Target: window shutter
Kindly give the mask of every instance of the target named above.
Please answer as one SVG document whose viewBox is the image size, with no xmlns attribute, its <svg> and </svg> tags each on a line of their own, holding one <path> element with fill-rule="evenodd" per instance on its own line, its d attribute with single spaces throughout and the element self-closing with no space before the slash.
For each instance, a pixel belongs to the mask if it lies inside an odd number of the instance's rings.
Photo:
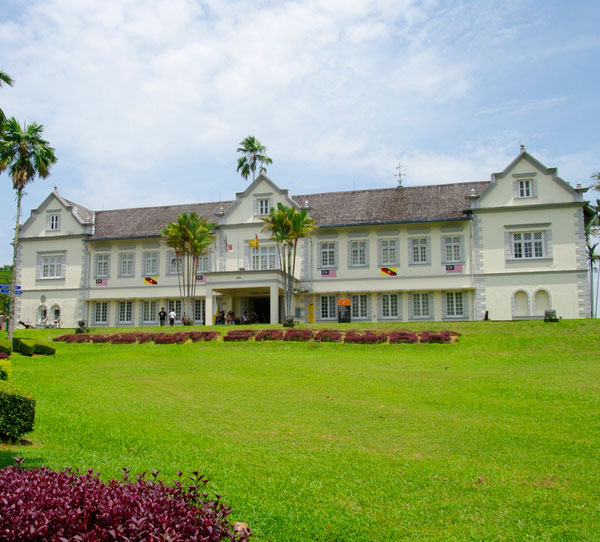
<svg viewBox="0 0 600 542">
<path fill-rule="evenodd" d="M 269 214 L 272 207 L 273 209 L 273 198 L 269 198 L 268 203 L 268 212 Z"/>
<path fill-rule="evenodd" d="M 324 244 L 320 242 L 316 244 L 317 253 L 316 258 L 316 268 L 321 270 L 322 266 L 322 244 Z"/>
<path fill-rule="evenodd" d="M 505 241 L 505 258 L 507 261 L 513 259 L 511 238 L 511 234 L 510 232 L 506 232 L 504 233 Z"/>
<path fill-rule="evenodd" d="M 408 303 L 409 301 L 408 309 L 408 313 L 409 319 L 414 319 L 414 307 L 413 294 L 409 292 L 408 297 Z"/>
<path fill-rule="evenodd" d="M 408 242 L 408 259 L 409 265 L 413 265 L 415 262 L 414 263 L 413 250 L 413 240 L 414 238 L 409 237 Z"/>
<path fill-rule="evenodd" d="M 383 293 L 382 295 L 381 293 L 377 295 L 377 301 L 378 305 L 377 310 L 378 318 L 380 321 L 383 317 Z"/>
<path fill-rule="evenodd" d="M 157 251 L 156 256 L 156 267 L 155 272 L 156 270 L 156 275 L 159 276 L 160 274 L 160 253 L 161 252 Z"/>
<path fill-rule="evenodd" d="M 469 300 L 469 292 L 465 291 L 463 293 L 462 291 L 463 312 L 463 317 L 464 319 L 468 319 L 470 318 L 469 305 L 470 305 Z"/>
<path fill-rule="evenodd" d="M 132 260 L 132 276 L 135 276 L 136 274 L 135 267 L 136 269 L 136 255 L 134 252 Z"/>
<path fill-rule="evenodd" d="M 514 198 L 519 198 L 519 185 L 517 180 L 514 180 L 513 182 L 513 186 Z"/>
<path fill-rule="evenodd" d="M 428 265 L 431 264 L 431 244 L 430 237 L 427 237 L 426 244 L 426 262 Z"/>
<path fill-rule="evenodd" d="M 463 263 L 465 262 L 465 258 L 464 241 L 464 235 L 460 235 L 459 238 L 459 246 L 460 256 L 459 261 Z"/>
<path fill-rule="evenodd" d="M 51 216 L 50 214 L 46 214 L 46 225 L 45 227 L 46 231 L 49 231 L 51 227 Z"/>
<path fill-rule="evenodd" d="M 336 240 L 334 243 L 334 263 L 333 267 L 337 269 L 339 260 L 338 243 Z"/>
<path fill-rule="evenodd" d="M 251 248 L 246 242 L 244 245 L 244 267 L 247 271 L 251 269 L 251 257 L 250 259 L 251 252 Z"/>
<path fill-rule="evenodd" d="M 441 293 L 442 299 L 442 312 L 443 318 L 447 318 L 448 317 L 447 310 L 447 292 L 443 292 Z"/>
<path fill-rule="evenodd" d="M 552 239 L 552 231 L 550 230 L 546 230 L 543 232 L 544 244 L 544 257 L 549 258 L 553 258 Z"/>
<path fill-rule="evenodd" d="M 322 296 L 317 296 L 316 311 L 316 319 L 318 320 L 322 320 Z"/>
<path fill-rule="evenodd" d="M 377 257 L 378 267 L 382 267 L 383 265 L 383 258 L 382 243 L 382 239 L 378 239 L 377 242 Z"/>
<path fill-rule="evenodd" d="M 42 256 L 39 254 L 37 254 L 36 263 L 36 280 L 38 280 L 42 278 Z"/>
<path fill-rule="evenodd" d="M 118 276 L 121 277 L 122 275 L 122 266 L 123 254 L 121 253 L 119 253 L 118 272 Z"/>
<path fill-rule="evenodd" d="M 532 197 L 538 198 L 537 182 L 537 179 L 533 178 L 531 181 L 531 183 Z"/>
<path fill-rule="evenodd" d="M 60 277 L 64 279 L 65 277 L 66 279 L 66 253 L 63 253 L 61 257 L 61 270 Z"/>
<path fill-rule="evenodd" d="M 364 247 L 365 253 L 365 266 L 368 267 L 370 266 L 370 257 L 369 251 L 370 253 L 369 245 L 369 241 L 367 240 L 365 240 L 365 249 Z"/>
<path fill-rule="evenodd" d="M 372 296 L 371 294 L 367 294 L 367 320 L 372 321 Z"/>
<path fill-rule="evenodd" d="M 447 236 L 442 236 L 441 241 L 441 261 L 442 265 L 447 263 L 447 249 L 446 251 L 447 243 Z"/>
<path fill-rule="evenodd" d="M 352 267 L 352 241 L 348 241 L 347 243 L 348 251 L 347 249 L 348 266 L 349 268 Z"/>
<path fill-rule="evenodd" d="M 255 216 L 258 215 L 259 210 L 258 207 L 258 199 L 255 198 L 253 204 L 253 213 Z"/>
<path fill-rule="evenodd" d="M 403 297 L 402 293 L 398 292 L 397 295 L 397 301 L 398 317 L 397 315 L 398 320 L 402 320 L 403 316 L 401 315 L 403 314 L 402 310 L 403 308 L 402 303 L 403 301 Z"/>
</svg>

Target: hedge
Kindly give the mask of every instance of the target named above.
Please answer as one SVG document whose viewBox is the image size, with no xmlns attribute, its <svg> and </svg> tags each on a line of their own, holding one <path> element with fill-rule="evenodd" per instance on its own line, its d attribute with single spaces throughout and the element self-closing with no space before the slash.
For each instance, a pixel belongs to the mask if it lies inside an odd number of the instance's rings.
<svg viewBox="0 0 600 542">
<path fill-rule="evenodd" d="M 7 339 L 0 339 L 0 352 L 3 353 L 10 355 L 10 354 L 12 350 L 10 341 Z"/>
<path fill-rule="evenodd" d="M 6 354 L 0 352 L 0 380 L 9 380 L 12 372 L 12 367 L 11 363 Z M 5 355 L 7 357 L 1 357 Z"/>
<path fill-rule="evenodd" d="M 24 434 L 32 431 L 34 426 L 35 410 L 35 400 L 31 397 L 21 392 L 10 383 L 6 381 L 0 381 L 0 439 L 15 441 Z"/>
</svg>

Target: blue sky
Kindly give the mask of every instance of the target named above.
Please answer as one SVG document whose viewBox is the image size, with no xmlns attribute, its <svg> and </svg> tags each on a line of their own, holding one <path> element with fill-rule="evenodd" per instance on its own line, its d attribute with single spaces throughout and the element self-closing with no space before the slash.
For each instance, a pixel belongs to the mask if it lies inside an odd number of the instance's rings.
<svg viewBox="0 0 600 542">
<path fill-rule="evenodd" d="M 600 170 L 600 32 L 600 1 L 491 1 L 329 0 L 325 1 L 67 0 L 0 0 L 0 68 L 15 78 L 15 87 L 0 87 L 0 107 L 21 122 L 40 122 L 59 159 L 49 178 L 29 185 L 24 202 L 23 222 L 56 185 L 63 196 L 95 210 L 231 199 L 248 185 L 236 172 L 236 146 L 246 135 L 255 135 L 267 148 L 273 162 L 267 173 L 280 187 L 299 193 L 395 186 L 396 166 L 401 162 L 406 186 L 487 179 L 514 159 L 524 141 L 528 151 L 572 184 L 589 185 L 591 172 Z M 0 175 L 0 265 L 12 261 L 11 241 L 15 215 L 15 197 L 7 173 Z"/>
</svg>

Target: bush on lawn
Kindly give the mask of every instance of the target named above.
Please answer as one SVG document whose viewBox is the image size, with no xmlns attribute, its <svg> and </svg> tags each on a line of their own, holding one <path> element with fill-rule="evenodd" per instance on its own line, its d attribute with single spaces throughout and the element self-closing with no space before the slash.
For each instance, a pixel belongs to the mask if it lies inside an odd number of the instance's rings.
<svg viewBox="0 0 600 542">
<path fill-rule="evenodd" d="M 15 441 L 24 434 L 33 430 L 35 413 L 35 400 L 31 397 L 23 393 L 8 382 L 4 381 L 0 381 L 0 439 Z"/>
<path fill-rule="evenodd" d="M 398 330 L 394 331 L 391 331 L 389 335 L 389 340 L 390 344 L 407 343 L 411 344 L 418 342 L 419 338 L 417 334 L 409 331 L 403 330 Z"/>
<path fill-rule="evenodd" d="M 219 336 L 219 333 L 214 331 L 193 331 L 189 332 L 189 336 L 192 342 L 197 342 L 201 341 L 206 342 L 217 340 Z"/>
<path fill-rule="evenodd" d="M 101 481 L 98 474 L 91 471 L 81 473 L 72 469 L 57 473 L 45 467 L 27 470 L 11 466 L 0 471 L 0 492 L 3 502 L 0 511 L 0 540 L 9 542 L 85 540 L 89 541 L 112 540 L 137 542 L 170 540 L 175 541 L 194 540 L 212 542 L 226 540 L 242 542 L 249 540 L 249 529 L 236 530 L 227 519 L 231 511 L 216 497 L 213 501 L 206 492 L 206 481 L 195 472 L 189 484 L 183 484 L 180 480 L 169 486 L 156 476 L 151 481 L 139 476 L 135 482 Z"/>
<path fill-rule="evenodd" d="M 12 366 L 7 354 L 3 353 L 0 353 L 0 380 L 9 380 L 12 373 Z"/>
<path fill-rule="evenodd" d="M 111 341 L 111 335 L 101 334 L 95 334 L 90 336 L 90 339 L 92 343 L 107 343 Z"/>
<path fill-rule="evenodd" d="M 22 355 L 27 356 L 32 356 L 34 352 L 33 342 L 15 337 L 13 339 L 13 351 Z"/>
<path fill-rule="evenodd" d="M 373 344 L 378 344 L 386 342 L 388 338 L 388 334 L 384 332 L 366 331 L 364 333 L 354 330 L 350 330 L 345 333 L 344 340 L 345 343 Z"/>
<path fill-rule="evenodd" d="M 443 344 L 451 342 L 451 335 L 450 331 L 434 332 L 429 332 L 425 331 L 420 333 L 420 339 L 422 343 L 441 343 Z"/>
<path fill-rule="evenodd" d="M 245 329 L 237 330 L 229 330 L 223 340 L 226 341 L 248 341 L 256 334 L 256 330 L 249 329 Z"/>
<path fill-rule="evenodd" d="M 11 342 L 6 339 L 0 339 L 0 353 L 4 353 L 5 354 L 10 355 L 11 351 L 12 351 L 11 346 Z"/>
<path fill-rule="evenodd" d="M 52 339 L 55 340 L 59 339 L 64 342 L 71 343 L 77 343 L 75 344 L 90 342 L 91 336 L 87 334 L 70 334 L 68 335 L 62 336 L 58 338 Z"/>
<path fill-rule="evenodd" d="M 111 344 L 132 344 L 137 342 L 136 337 L 133 333 L 122 333 L 120 334 L 115 334 L 111 336 Z"/>
<path fill-rule="evenodd" d="M 141 333 L 136 333 L 137 343 L 142 344 L 147 343 L 153 341 L 154 335 L 155 334 L 149 333 L 143 333 L 139 332 Z"/>
<path fill-rule="evenodd" d="M 315 334 L 314 339 L 315 341 L 324 342 L 339 342 L 342 337 L 342 333 L 336 330 L 328 329 L 321 329 Z"/>
<path fill-rule="evenodd" d="M 176 343 L 176 339 L 175 334 L 171 334 L 159 333 L 155 335 L 153 339 L 155 344 L 174 344 Z"/>
<path fill-rule="evenodd" d="M 287 341 L 310 341 L 314 335 L 314 331 L 311 329 L 287 329 L 282 340 Z"/>
<path fill-rule="evenodd" d="M 283 338 L 284 332 L 278 329 L 266 329 L 257 333 L 255 337 L 255 341 L 281 340 Z"/>
<path fill-rule="evenodd" d="M 48 356 L 55 355 L 56 349 L 45 343 L 35 342 L 33 345 L 33 353 L 37 355 L 43 355 Z"/>
</svg>

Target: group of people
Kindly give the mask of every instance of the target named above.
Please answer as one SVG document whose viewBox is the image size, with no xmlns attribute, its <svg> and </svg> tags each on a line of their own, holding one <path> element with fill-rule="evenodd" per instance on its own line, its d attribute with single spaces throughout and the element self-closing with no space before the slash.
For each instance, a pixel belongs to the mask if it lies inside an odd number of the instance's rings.
<svg viewBox="0 0 600 542">
<path fill-rule="evenodd" d="M 235 325 L 257 323 L 259 322 L 259 317 L 257 313 L 253 311 L 249 317 L 248 313 L 245 310 L 239 318 L 235 315 L 234 311 L 228 311 L 226 314 L 224 310 L 221 310 L 217 315 L 215 321 L 215 325 Z"/>
<path fill-rule="evenodd" d="M 177 317 L 176 313 L 173 309 L 168 313 L 166 312 L 164 307 L 161 307 L 161 311 L 158 313 L 160 326 L 165 326 L 167 318 L 168 318 L 170 326 L 174 326 Z M 186 319 L 185 312 L 182 317 L 182 323 L 185 323 L 185 317 Z"/>
</svg>

